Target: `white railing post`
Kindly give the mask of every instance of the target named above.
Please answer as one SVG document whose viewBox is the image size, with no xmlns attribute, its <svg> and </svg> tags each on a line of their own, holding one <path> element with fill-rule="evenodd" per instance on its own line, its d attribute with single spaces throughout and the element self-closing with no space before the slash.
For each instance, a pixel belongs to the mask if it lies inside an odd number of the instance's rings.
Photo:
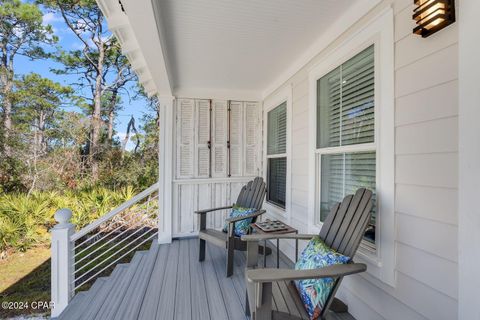
<svg viewBox="0 0 480 320">
<path fill-rule="evenodd" d="M 55 214 L 55 220 L 59 223 L 51 229 L 51 296 L 53 307 L 51 316 L 53 318 L 58 317 L 67 306 L 72 296 L 73 268 L 73 244 L 70 238 L 74 232 L 75 226 L 69 222 L 72 215 L 72 211 L 68 209 L 60 209 Z"/>
</svg>

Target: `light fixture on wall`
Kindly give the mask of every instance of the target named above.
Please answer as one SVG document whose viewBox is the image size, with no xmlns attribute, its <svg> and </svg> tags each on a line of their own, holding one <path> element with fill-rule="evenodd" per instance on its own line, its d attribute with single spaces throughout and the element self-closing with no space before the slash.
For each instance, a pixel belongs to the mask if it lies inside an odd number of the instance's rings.
<svg viewBox="0 0 480 320">
<path fill-rule="evenodd" d="M 413 17 L 417 25 L 413 30 L 413 33 L 420 35 L 425 38 L 438 31 L 455 22 L 455 11 L 454 0 L 414 0 L 415 7 Z"/>
</svg>

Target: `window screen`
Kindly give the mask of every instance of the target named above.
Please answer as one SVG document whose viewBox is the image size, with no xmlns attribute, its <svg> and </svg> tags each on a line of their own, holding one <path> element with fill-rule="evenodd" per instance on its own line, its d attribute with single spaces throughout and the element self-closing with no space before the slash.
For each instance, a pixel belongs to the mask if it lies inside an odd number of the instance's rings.
<svg viewBox="0 0 480 320">
<path fill-rule="evenodd" d="M 267 124 L 268 128 L 267 137 L 267 201 L 285 209 L 286 181 L 287 162 L 286 151 L 287 127 L 287 114 L 286 101 L 267 113 Z"/>
</svg>

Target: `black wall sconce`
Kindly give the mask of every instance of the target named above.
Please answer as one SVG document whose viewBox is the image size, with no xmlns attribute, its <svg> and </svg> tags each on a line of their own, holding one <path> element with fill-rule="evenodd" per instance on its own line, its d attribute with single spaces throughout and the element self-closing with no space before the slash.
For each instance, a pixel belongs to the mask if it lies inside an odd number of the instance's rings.
<svg viewBox="0 0 480 320">
<path fill-rule="evenodd" d="M 455 22 L 455 9 L 454 0 L 414 0 L 415 7 L 413 17 L 417 25 L 413 30 L 413 33 L 420 35 L 425 38 L 438 31 Z"/>
</svg>

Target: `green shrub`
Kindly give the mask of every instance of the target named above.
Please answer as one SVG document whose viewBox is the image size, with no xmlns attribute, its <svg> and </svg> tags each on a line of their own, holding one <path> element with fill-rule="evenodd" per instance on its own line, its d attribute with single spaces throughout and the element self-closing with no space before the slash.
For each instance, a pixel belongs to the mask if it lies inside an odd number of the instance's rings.
<svg viewBox="0 0 480 320">
<path fill-rule="evenodd" d="M 76 191 L 68 190 L 62 193 L 56 192 L 34 192 L 29 195 L 22 193 L 15 193 L 0 195 L 0 253 L 12 251 L 24 251 L 36 245 L 44 245 L 49 243 L 49 229 L 55 224 L 54 213 L 60 208 L 69 208 L 74 212 L 71 222 L 80 228 L 86 225 L 110 211 L 136 194 L 136 190 L 131 185 L 117 190 L 111 190 L 101 187 L 91 187 Z"/>
</svg>

